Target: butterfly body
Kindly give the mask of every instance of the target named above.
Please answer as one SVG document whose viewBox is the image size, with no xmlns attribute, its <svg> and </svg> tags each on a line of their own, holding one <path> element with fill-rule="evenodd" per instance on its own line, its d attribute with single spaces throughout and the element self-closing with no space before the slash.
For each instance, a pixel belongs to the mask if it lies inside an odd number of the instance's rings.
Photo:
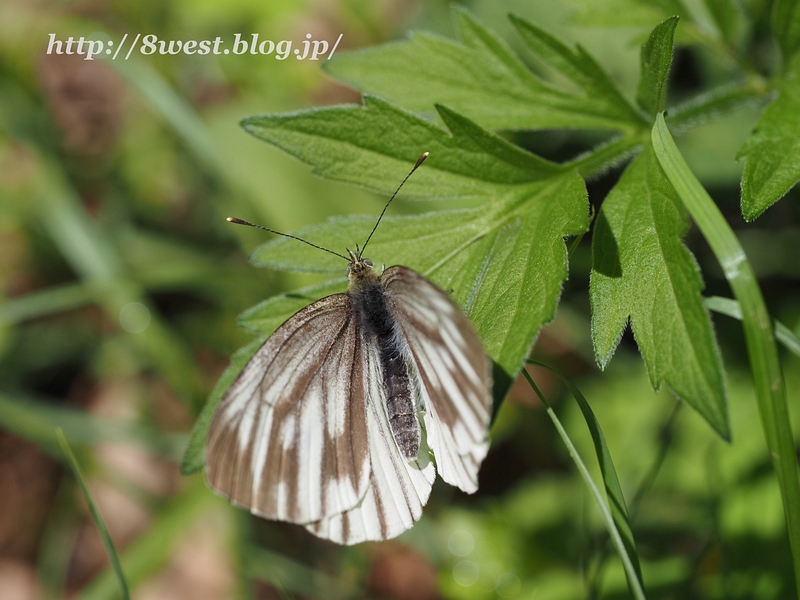
<svg viewBox="0 0 800 600">
<path fill-rule="evenodd" d="M 379 349 L 380 363 L 384 387 L 386 391 L 386 406 L 390 425 L 396 443 L 406 459 L 414 459 L 418 454 L 420 446 L 420 425 L 417 417 L 418 405 L 415 388 L 412 383 L 406 356 L 408 352 L 397 332 L 397 323 L 390 308 L 381 279 L 374 270 L 370 259 L 362 259 L 356 252 L 350 266 L 350 283 L 348 294 L 351 300 L 353 313 L 361 320 L 365 335 L 373 339 Z"/>
</svg>

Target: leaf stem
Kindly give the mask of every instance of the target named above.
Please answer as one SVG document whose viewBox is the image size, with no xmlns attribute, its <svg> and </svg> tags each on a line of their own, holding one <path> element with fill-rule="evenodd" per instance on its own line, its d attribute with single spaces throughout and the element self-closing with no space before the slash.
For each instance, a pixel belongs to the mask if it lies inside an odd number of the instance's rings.
<svg viewBox="0 0 800 600">
<path fill-rule="evenodd" d="M 641 132 L 629 132 L 612 140 L 592 149 L 588 152 L 563 165 L 564 170 L 576 169 L 583 179 L 591 179 L 623 161 L 628 157 L 638 152 L 647 140 L 644 128 Z"/>
<path fill-rule="evenodd" d="M 666 174 L 719 261 L 741 308 L 746 341 L 756 388 L 759 410 L 769 452 L 780 485 L 792 554 L 796 584 L 800 593 L 800 485 L 795 445 L 790 423 L 784 381 L 770 318 L 753 271 L 736 236 L 711 198 L 691 171 L 675 145 L 662 114 L 659 114 L 652 132 L 652 144 Z"/>
</svg>

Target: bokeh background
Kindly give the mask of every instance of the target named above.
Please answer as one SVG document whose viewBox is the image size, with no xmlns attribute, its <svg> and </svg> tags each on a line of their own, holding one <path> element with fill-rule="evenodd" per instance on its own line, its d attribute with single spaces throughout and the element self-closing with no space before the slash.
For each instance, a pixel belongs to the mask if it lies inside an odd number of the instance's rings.
<svg viewBox="0 0 800 600">
<path fill-rule="evenodd" d="M 254 519 L 211 493 L 200 475 L 181 477 L 178 464 L 195 416 L 233 352 L 253 337 L 234 325 L 238 313 L 271 295 L 317 281 L 313 277 L 254 269 L 246 258 L 267 234 L 225 223 L 231 214 L 286 231 L 338 214 L 378 214 L 386 198 L 314 177 L 308 167 L 242 132 L 237 123 L 248 115 L 360 100 L 358 94 L 326 77 L 319 63 L 257 56 L 152 56 L 122 64 L 45 54 L 48 36 L 155 34 L 164 39 L 209 39 L 259 33 L 262 39 L 302 41 L 307 33 L 332 42 L 343 33 L 339 52 L 404 38 L 412 28 L 452 35 L 448 3 L 437 0 L 257 0 L 103 1 L 2 0 L 0 18 L 0 598 L 108 598 L 118 590 L 93 519 L 55 440 L 54 427 L 63 427 L 123 559 L 135 598 L 625 598 L 626 581 L 586 489 L 538 400 L 518 381 L 499 413 L 477 495 L 467 496 L 438 481 L 422 521 L 396 541 L 346 548 L 316 539 L 300 527 Z M 794 585 L 778 487 L 766 455 L 739 322 L 714 316 L 728 375 L 734 442 L 722 443 L 702 420 L 668 393 L 653 393 L 632 339 L 626 337 L 606 373 L 596 369 L 589 334 L 590 235 L 574 251 L 557 319 L 540 334 L 534 355 L 569 375 L 593 405 L 605 433 L 631 510 L 649 598 L 791 598 Z M 756 120 L 758 107 L 746 108 L 680 137 L 680 147 L 739 235 L 753 263 L 772 314 L 796 331 L 800 318 L 800 205 L 795 191 L 750 226 L 740 219 L 737 152 Z M 571 6 L 566 3 L 477 0 L 463 4 L 520 50 L 505 16 L 510 10 L 588 48 L 632 97 L 638 78 L 638 47 L 647 29 L 592 29 L 570 23 Z M 674 64 L 671 99 L 684 99 L 725 79 L 728 73 L 699 49 L 680 48 Z M 591 441 L 577 407 L 550 373 L 531 370 L 587 462 L 594 463 Z M 508 136 L 555 161 L 571 158 L 596 142 L 592 135 L 542 132 Z M 704 272 L 708 294 L 731 295 L 719 268 L 694 228 L 686 238 Z M 798 420 L 798 359 L 784 356 L 793 419 Z M 589 183 L 591 201 L 598 205 L 620 174 L 615 170 Z M 396 214 L 431 210 L 443 204 L 399 201 L 390 209 Z"/>
</svg>

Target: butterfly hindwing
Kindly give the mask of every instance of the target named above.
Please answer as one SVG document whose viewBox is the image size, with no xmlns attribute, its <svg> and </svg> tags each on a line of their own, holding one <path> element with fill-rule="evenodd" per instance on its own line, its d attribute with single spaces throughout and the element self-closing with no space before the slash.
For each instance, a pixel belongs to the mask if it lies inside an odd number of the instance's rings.
<svg viewBox="0 0 800 600">
<path fill-rule="evenodd" d="M 279 327 L 256 353 L 222 399 L 210 427 L 207 450 L 207 477 L 213 487 L 236 503 L 263 517 L 306 524 L 350 510 L 364 498 L 370 479 L 369 445 L 367 432 L 365 350 L 358 320 L 353 314 L 347 294 L 337 294 L 320 300 L 300 311 Z"/>
<path fill-rule="evenodd" d="M 469 493 L 476 491 L 478 469 L 488 449 L 487 434 L 492 407 L 490 362 L 466 317 L 444 292 L 417 273 L 405 267 L 393 265 L 383 273 L 382 280 L 389 305 L 397 322 L 399 337 L 406 344 L 425 410 L 424 421 L 428 443 L 435 456 L 438 472 L 445 481 Z"/>
<path fill-rule="evenodd" d="M 422 516 L 422 510 L 428 499 L 435 476 L 435 470 L 427 448 L 422 445 L 417 459 L 409 461 L 405 458 L 394 439 L 387 415 L 385 391 L 380 372 L 380 360 L 377 346 L 370 345 L 365 353 L 367 363 L 365 383 L 368 387 L 367 402 L 367 422 L 371 468 L 370 480 L 364 499 L 352 509 L 306 526 L 315 535 L 343 544 L 353 544 L 369 540 L 381 540 L 393 538 L 412 526 Z"/>
</svg>

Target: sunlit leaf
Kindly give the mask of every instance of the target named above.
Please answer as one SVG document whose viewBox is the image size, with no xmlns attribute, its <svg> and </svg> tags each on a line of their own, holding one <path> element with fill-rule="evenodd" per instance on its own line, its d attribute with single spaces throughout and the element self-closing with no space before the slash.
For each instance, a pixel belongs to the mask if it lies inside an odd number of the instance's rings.
<svg viewBox="0 0 800 600">
<path fill-rule="evenodd" d="M 338 54 L 324 66 L 332 75 L 362 91 L 387 98 L 410 110 L 431 114 L 435 103 L 447 105 L 489 129 L 537 129 L 562 127 L 567 128 L 618 129 L 638 120 L 622 96 L 617 93 L 615 102 L 608 102 L 607 94 L 603 94 L 603 103 L 597 97 L 557 89 L 532 73 L 502 40 L 463 9 L 455 9 L 456 21 L 461 42 L 456 42 L 432 34 L 417 32 L 406 42 L 388 44 L 354 52 Z M 576 57 L 582 69 L 591 68 L 595 85 L 602 79 L 602 87 L 610 83 L 591 57 L 581 51 Z M 515 22 L 525 36 L 524 21 L 516 17 Z"/>
<path fill-rule="evenodd" d="M 607 197 L 596 220 L 593 241 L 593 265 L 591 281 L 592 333 L 598 363 L 604 368 L 610 360 L 629 320 L 655 389 L 664 382 L 699 412 L 723 438 L 730 437 L 726 395 L 720 355 L 709 316 L 702 303 L 701 292 L 703 285 L 695 260 L 681 240 L 690 225 L 686 213 L 651 150 L 647 148 L 626 170 L 616 187 Z"/>
<path fill-rule="evenodd" d="M 605 121 L 618 128 L 634 127 L 642 124 L 642 117 L 630 104 L 610 77 L 594 58 L 578 44 L 574 50 L 546 31 L 523 19 L 514 15 L 509 15 L 511 20 L 528 46 L 546 64 L 577 84 L 583 90 L 583 95 L 576 97 L 576 103 L 581 96 L 584 102 L 575 107 L 575 121 L 565 127 L 594 127 L 590 124 L 583 125 L 581 120 L 594 116 L 598 123 Z"/>
</svg>

